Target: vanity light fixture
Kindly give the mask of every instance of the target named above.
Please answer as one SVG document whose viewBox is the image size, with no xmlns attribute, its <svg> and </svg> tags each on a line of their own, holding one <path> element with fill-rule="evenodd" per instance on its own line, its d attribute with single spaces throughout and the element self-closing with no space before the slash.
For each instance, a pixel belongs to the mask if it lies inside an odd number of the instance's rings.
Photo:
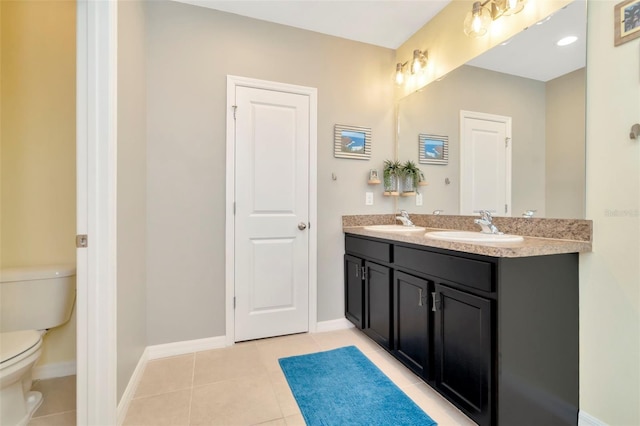
<svg viewBox="0 0 640 426">
<path fill-rule="evenodd" d="M 472 10 L 466 16 L 464 23 L 464 31 L 467 36 L 474 37 L 482 37 L 487 31 L 491 22 L 491 16 L 489 11 L 479 0 L 473 3 Z"/>
<path fill-rule="evenodd" d="M 401 86 L 403 85 L 405 80 L 404 71 L 404 67 L 407 63 L 401 64 L 403 63 L 397 63 L 396 67 L 395 78 L 395 82 L 397 86 Z"/>
<path fill-rule="evenodd" d="M 503 16 L 508 16 L 518 13 L 523 10 L 527 0 L 486 0 L 482 2 L 478 1 L 474 2 L 471 11 L 466 14 L 463 28 L 466 35 L 472 37 L 480 37 L 486 34 L 492 22 Z"/>
<path fill-rule="evenodd" d="M 416 48 L 413 52 L 413 58 L 411 62 L 411 74 L 417 74 L 421 72 L 426 69 L 427 63 L 427 53 L 422 51 Z"/>
<path fill-rule="evenodd" d="M 413 52 L 413 58 L 409 61 L 402 63 L 397 63 L 394 78 L 395 83 L 397 86 L 401 86 L 407 82 L 407 71 L 410 76 L 420 74 L 426 70 L 428 61 L 428 55 L 427 51 L 422 51 L 416 48 Z"/>
<path fill-rule="evenodd" d="M 525 6 L 526 0 L 507 0 L 503 3 L 505 3 L 504 8 L 503 15 L 507 16 L 511 15 L 516 14 L 523 10 L 524 6 Z"/>
</svg>

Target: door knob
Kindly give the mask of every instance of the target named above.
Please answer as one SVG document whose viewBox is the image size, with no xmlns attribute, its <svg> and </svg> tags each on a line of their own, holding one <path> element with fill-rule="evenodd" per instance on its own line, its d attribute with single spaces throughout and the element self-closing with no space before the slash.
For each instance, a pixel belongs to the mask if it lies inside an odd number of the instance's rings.
<svg viewBox="0 0 640 426">
<path fill-rule="evenodd" d="M 307 228 L 307 224 L 303 222 L 300 222 L 298 225 L 298 229 L 301 230 L 305 230 Z"/>
</svg>

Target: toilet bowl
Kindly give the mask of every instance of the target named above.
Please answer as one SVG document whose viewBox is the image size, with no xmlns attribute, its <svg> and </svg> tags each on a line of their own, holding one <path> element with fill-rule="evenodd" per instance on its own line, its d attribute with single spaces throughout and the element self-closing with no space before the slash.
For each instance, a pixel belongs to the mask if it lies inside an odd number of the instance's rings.
<svg viewBox="0 0 640 426">
<path fill-rule="evenodd" d="M 40 334 L 34 330 L 1 333 L 2 339 L 0 371 L 0 382 L 1 386 L 0 401 L 0 409 L 2 413 L 2 419 L 1 424 L 16 425 L 26 425 L 34 412 L 40 405 L 42 401 L 42 395 L 38 392 L 30 391 L 31 385 L 31 374 L 32 368 L 40 356 L 42 340 Z"/>
<path fill-rule="evenodd" d="M 0 271 L 0 426 L 26 425 L 35 411 L 42 402 L 42 394 L 31 390 L 33 366 L 41 356 L 42 338 L 46 330 L 59 326 L 67 322 L 70 318 L 75 298 L 75 266 L 49 266 L 45 267 L 13 268 Z"/>
</svg>

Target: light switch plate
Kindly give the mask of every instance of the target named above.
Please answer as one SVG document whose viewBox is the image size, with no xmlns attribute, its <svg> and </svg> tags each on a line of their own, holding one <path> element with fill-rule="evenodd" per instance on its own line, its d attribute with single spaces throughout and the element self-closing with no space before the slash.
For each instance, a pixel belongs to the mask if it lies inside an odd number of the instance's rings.
<svg viewBox="0 0 640 426">
<path fill-rule="evenodd" d="M 373 205 L 373 192 L 366 192 L 365 195 L 365 205 Z"/>
<path fill-rule="evenodd" d="M 416 196 L 416 206 L 422 206 L 423 204 L 423 198 L 421 193 L 417 193 Z"/>
</svg>

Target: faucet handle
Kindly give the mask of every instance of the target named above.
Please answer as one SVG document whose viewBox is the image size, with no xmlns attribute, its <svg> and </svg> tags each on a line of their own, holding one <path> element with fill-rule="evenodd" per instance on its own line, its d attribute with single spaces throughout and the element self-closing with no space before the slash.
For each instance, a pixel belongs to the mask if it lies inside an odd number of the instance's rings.
<svg viewBox="0 0 640 426">
<path fill-rule="evenodd" d="M 493 219 L 490 211 L 486 210 L 480 210 L 479 212 L 482 219 L 488 221 L 488 222 L 492 222 L 492 218 Z"/>
<path fill-rule="evenodd" d="M 400 210 L 400 213 L 402 217 L 408 218 L 409 216 L 408 212 L 405 210 Z"/>
</svg>

